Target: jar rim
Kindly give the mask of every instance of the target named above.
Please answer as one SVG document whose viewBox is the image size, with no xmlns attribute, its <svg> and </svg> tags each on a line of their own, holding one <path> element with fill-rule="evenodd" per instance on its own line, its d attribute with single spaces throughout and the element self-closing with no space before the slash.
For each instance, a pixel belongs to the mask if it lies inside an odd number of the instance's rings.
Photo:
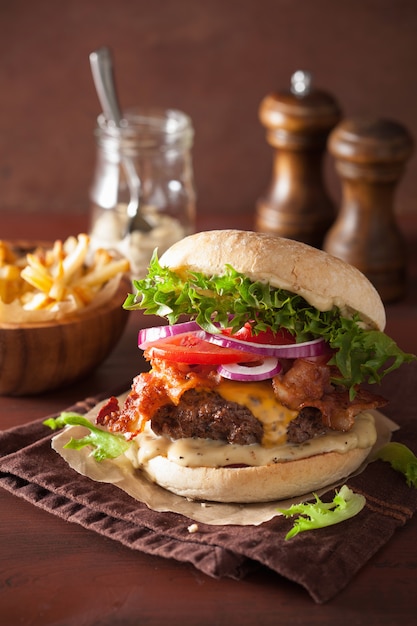
<svg viewBox="0 0 417 626">
<path fill-rule="evenodd" d="M 124 109 L 120 128 L 105 118 L 104 114 L 100 114 L 97 118 L 98 129 L 115 138 L 122 138 L 131 139 L 142 136 L 153 137 L 168 136 L 173 139 L 193 130 L 191 118 L 185 113 L 177 109 L 166 109 L 159 107 L 141 107 L 137 106 Z"/>
</svg>

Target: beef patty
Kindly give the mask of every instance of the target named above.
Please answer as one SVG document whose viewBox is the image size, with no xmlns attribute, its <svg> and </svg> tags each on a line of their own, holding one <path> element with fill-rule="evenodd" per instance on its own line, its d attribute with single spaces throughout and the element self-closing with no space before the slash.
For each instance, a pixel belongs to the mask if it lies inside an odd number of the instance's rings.
<svg viewBox="0 0 417 626">
<path fill-rule="evenodd" d="M 256 443 L 261 443 L 263 435 L 263 425 L 248 408 L 235 402 L 228 401 L 215 391 L 197 391 L 193 389 L 184 393 L 178 405 L 167 404 L 159 408 L 151 419 L 151 427 L 155 434 L 169 437 L 173 440 L 190 437 L 206 438 L 216 440 L 220 440 L 240 445 L 248 445 Z M 325 433 L 329 430 L 323 424 L 320 410 L 313 407 L 304 407 L 296 418 L 290 422 L 287 431 L 287 442 L 292 443 L 300 443 Z"/>
<path fill-rule="evenodd" d="M 159 435 L 164 435 L 174 439 L 193 437 L 221 440 L 240 445 L 247 445 L 261 442 L 263 435 L 263 425 L 252 413 L 248 408 L 237 403 L 228 401 L 215 391 L 198 391 L 191 389 L 183 394 L 178 405 L 168 404 L 158 409 L 152 418 L 151 423 L 152 430 Z"/>
</svg>

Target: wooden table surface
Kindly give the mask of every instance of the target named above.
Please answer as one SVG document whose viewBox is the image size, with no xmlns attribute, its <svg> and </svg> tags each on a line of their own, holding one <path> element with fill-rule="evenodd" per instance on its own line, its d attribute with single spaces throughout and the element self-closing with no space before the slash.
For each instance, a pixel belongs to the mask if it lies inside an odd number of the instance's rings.
<svg viewBox="0 0 417 626">
<path fill-rule="evenodd" d="M 417 517 L 396 532 L 394 537 L 359 573 L 347 588 L 326 605 L 316 605 L 302 588 L 265 569 L 261 570 L 241 581 L 211 579 L 190 566 L 136 552 L 74 524 L 66 522 L 0 489 L 0 622 L 8 626 L 57 624 L 68 625 L 155 625 L 168 624 L 231 625 L 314 624 L 338 626 L 355 624 L 408 626 L 415 623 L 417 604 Z M 73 386 L 37 397 L 0 397 L 0 428 L 5 429 L 61 411 L 79 399 L 126 384 L 126 389 L 141 364 L 136 345 L 138 316 L 131 314 L 127 328 L 118 346 L 98 370 L 87 379 Z M 409 293 L 403 301 L 387 306 L 387 331 L 404 349 L 417 353 L 417 334 L 415 328 L 417 308 L 417 217 L 402 220 L 410 251 Z M 49 240 L 86 230 L 86 221 L 82 216 L 58 217 L 47 215 L 22 216 L 1 214 L 1 238 L 40 238 Z M 199 228 L 220 227 L 251 227 L 250 218 L 242 219 L 242 224 L 230 224 L 224 215 L 200 221 Z"/>
</svg>

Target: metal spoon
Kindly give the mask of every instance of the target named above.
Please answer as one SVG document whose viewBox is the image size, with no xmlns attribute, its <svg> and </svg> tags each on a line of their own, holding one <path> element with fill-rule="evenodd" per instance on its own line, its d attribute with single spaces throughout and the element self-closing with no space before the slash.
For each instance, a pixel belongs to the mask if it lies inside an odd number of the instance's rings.
<svg viewBox="0 0 417 626">
<path fill-rule="evenodd" d="M 115 128 L 121 128 L 122 115 L 117 95 L 114 78 L 112 56 L 108 47 L 101 47 L 90 54 L 90 63 L 94 82 L 99 100 L 106 120 L 113 122 Z M 129 234 L 133 230 L 139 230 L 143 232 L 148 232 L 153 228 L 140 212 L 139 208 L 140 190 L 141 183 L 133 161 L 126 156 L 122 156 L 121 160 L 125 173 L 130 195 L 130 200 L 127 207 L 127 214 L 128 218 L 125 235 Z"/>
</svg>

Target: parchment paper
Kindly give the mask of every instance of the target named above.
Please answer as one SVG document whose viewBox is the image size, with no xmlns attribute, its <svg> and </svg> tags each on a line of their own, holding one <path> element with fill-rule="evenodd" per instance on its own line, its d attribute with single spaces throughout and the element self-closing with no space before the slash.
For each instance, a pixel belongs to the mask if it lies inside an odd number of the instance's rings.
<svg viewBox="0 0 417 626">
<path fill-rule="evenodd" d="M 258 525 L 280 514 L 278 509 L 285 509 L 295 503 L 302 502 L 315 497 L 311 493 L 292 499 L 256 504 L 225 504 L 209 502 L 195 502 L 171 493 L 148 480 L 139 470 L 135 470 L 130 462 L 124 455 L 113 460 L 96 461 L 87 447 L 77 450 L 63 447 L 72 438 L 82 438 L 88 430 L 79 426 L 71 426 L 66 428 L 53 438 L 52 447 L 75 471 L 95 481 L 113 484 L 137 500 L 145 504 L 152 510 L 160 512 L 172 512 L 181 514 L 195 521 L 213 525 Z M 375 452 L 391 439 L 391 433 L 398 428 L 395 423 L 378 411 L 370 411 L 374 415 L 377 432 L 377 440 L 369 456 L 370 460 Z M 100 403 L 85 416 L 93 422 L 103 403 Z M 338 482 L 316 492 L 319 496 L 323 493 L 344 483 Z M 365 462 L 355 473 L 355 475 L 363 471 L 369 462 Z M 126 394 L 119 396 L 119 405 L 123 403 Z"/>
</svg>

